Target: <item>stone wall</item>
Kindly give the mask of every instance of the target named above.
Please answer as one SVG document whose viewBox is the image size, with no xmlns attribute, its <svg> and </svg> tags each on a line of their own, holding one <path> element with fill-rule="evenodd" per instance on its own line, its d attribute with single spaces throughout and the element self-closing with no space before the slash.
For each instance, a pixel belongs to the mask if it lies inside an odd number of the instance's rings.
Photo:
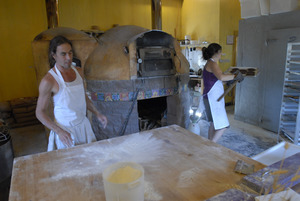
<svg viewBox="0 0 300 201">
<path fill-rule="evenodd" d="M 147 78 L 131 80 L 109 81 L 87 80 L 87 90 L 91 97 L 92 101 L 99 111 L 105 115 L 108 119 L 108 125 L 104 130 L 95 117 L 92 118 L 92 126 L 98 140 L 100 140 L 120 136 L 122 128 L 124 125 L 131 109 L 133 110 L 128 120 L 128 124 L 124 133 L 125 135 L 139 132 L 139 128 L 137 104 L 137 100 L 167 96 L 167 121 L 168 125 L 175 124 L 187 128 L 189 120 L 189 94 L 188 87 L 189 75 L 187 74 L 182 75 Z M 133 108 L 132 109 L 133 102 L 134 102 Z"/>
</svg>

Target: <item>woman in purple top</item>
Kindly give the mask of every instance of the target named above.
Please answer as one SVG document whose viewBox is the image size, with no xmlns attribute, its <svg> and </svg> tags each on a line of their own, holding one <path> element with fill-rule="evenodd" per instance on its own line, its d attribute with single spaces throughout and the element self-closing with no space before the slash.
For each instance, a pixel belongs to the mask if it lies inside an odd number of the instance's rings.
<svg viewBox="0 0 300 201">
<path fill-rule="evenodd" d="M 224 98 L 219 101 L 216 100 L 224 93 L 223 85 L 222 81 L 238 80 L 239 82 L 243 80 L 243 76 L 239 71 L 234 75 L 226 75 L 223 73 L 218 65 L 218 61 L 219 61 L 221 57 L 222 47 L 216 43 L 211 43 L 207 48 L 205 47 L 202 48 L 203 58 L 207 61 L 204 67 L 203 74 L 204 87 L 203 98 L 206 111 L 206 115 L 209 121 L 211 122 L 208 133 L 208 139 L 212 140 L 213 142 L 217 142 L 219 138 L 223 135 L 224 131 L 229 127 L 229 123 L 226 112 Z"/>
</svg>

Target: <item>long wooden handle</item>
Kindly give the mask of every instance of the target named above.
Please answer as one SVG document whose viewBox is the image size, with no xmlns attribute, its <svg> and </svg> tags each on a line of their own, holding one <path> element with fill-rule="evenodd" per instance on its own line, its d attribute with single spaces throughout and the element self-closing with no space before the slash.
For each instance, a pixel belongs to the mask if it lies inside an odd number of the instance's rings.
<svg viewBox="0 0 300 201">
<path fill-rule="evenodd" d="M 237 84 L 238 80 L 237 80 L 229 86 L 225 91 L 217 100 L 218 102 L 231 91 L 232 88 Z"/>
</svg>

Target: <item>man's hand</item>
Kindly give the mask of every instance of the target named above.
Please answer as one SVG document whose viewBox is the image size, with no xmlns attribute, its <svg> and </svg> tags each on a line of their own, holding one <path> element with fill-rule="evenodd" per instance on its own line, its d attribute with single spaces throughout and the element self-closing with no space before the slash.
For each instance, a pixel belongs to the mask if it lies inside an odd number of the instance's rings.
<svg viewBox="0 0 300 201">
<path fill-rule="evenodd" d="M 100 121 L 104 128 L 106 128 L 107 124 L 107 120 L 106 116 L 103 115 L 99 113 L 97 115 L 97 119 Z"/>
<path fill-rule="evenodd" d="M 61 131 L 57 133 L 61 142 L 68 147 L 72 147 L 74 144 L 73 140 L 71 136 L 71 134 L 64 130 L 61 130 Z"/>
<path fill-rule="evenodd" d="M 107 124 L 107 120 L 106 116 L 102 115 L 93 104 L 92 102 L 87 95 L 85 95 L 86 97 L 87 109 L 91 111 L 92 113 L 96 115 L 97 119 L 100 121 L 104 128 L 106 128 Z"/>
</svg>

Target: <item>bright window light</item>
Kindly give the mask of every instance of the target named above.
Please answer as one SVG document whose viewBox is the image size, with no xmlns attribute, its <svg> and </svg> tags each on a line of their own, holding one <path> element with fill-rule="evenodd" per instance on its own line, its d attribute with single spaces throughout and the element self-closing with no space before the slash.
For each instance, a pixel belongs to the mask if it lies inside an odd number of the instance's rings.
<svg viewBox="0 0 300 201">
<path fill-rule="evenodd" d="M 203 115 L 199 112 L 196 112 L 196 116 L 201 117 Z"/>
</svg>

